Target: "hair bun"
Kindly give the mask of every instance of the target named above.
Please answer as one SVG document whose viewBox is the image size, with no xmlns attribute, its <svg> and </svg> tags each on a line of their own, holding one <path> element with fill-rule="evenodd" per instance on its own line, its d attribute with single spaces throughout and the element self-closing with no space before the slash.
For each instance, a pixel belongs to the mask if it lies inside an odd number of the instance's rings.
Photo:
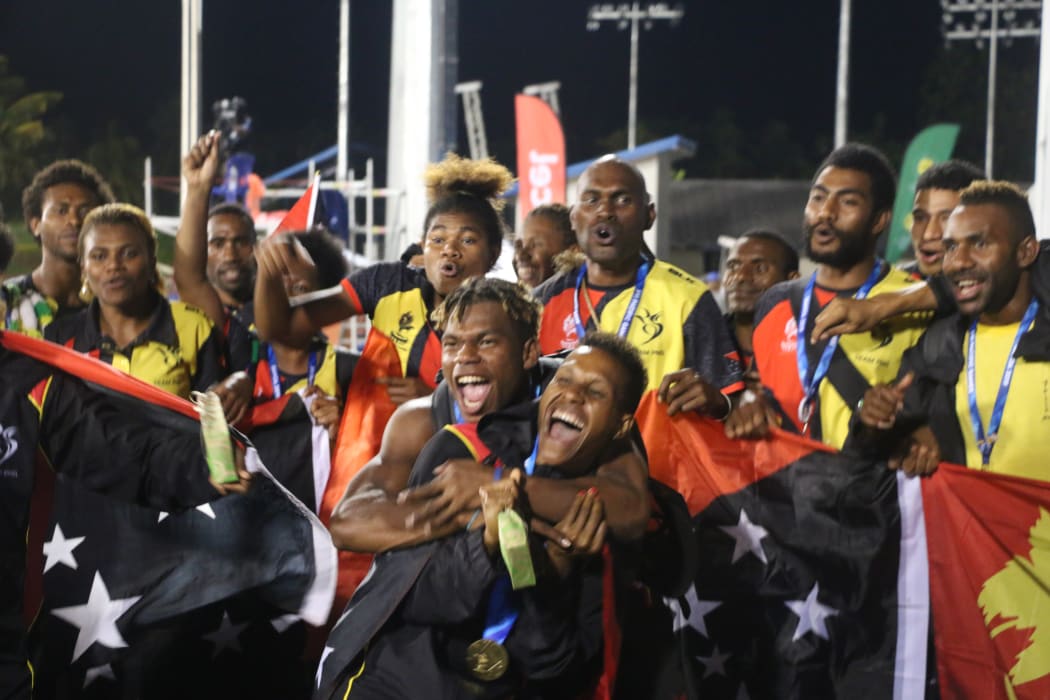
<svg viewBox="0 0 1050 700">
<path fill-rule="evenodd" d="M 443 198 L 458 193 L 464 193 L 486 200 L 498 211 L 502 209 L 504 202 L 500 197 L 506 192 L 514 181 L 512 173 L 504 166 L 491 159 L 475 160 L 464 158 L 450 152 L 441 162 L 428 165 L 424 175 L 424 180 L 428 201 L 431 205 Z"/>
</svg>

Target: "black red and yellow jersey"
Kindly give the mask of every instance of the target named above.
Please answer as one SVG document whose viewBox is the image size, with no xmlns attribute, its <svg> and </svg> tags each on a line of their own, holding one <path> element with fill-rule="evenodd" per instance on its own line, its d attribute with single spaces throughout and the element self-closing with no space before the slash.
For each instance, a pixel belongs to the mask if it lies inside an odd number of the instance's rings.
<svg viewBox="0 0 1050 700">
<path fill-rule="evenodd" d="M 311 363 L 317 363 L 312 383 L 326 395 L 337 397 L 345 397 L 351 379 L 358 355 L 342 348 L 336 348 L 322 338 L 316 338 L 310 347 Z M 273 399 L 277 396 L 300 391 L 309 387 L 311 378 L 308 374 L 288 374 L 278 368 L 278 380 L 281 386 L 280 392 L 273 392 L 273 375 L 268 355 L 265 350 L 267 344 L 262 344 L 263 351 L 254 368 L 254 383 L 253 402 L 259 403 Z"/>
<path fill-rule="evenodd" d="M 117 347 L 113 339 L 103 334 L 99 325 L 99 309 L 97 300 L 77 314 L 54 321 L 45 329 L 45 338 L 97 358 L 127 373 L 173 394 L 187 399 L 192 390 L 203 391 L 225 376 L 222 340 L 211 322 L 203 312 L 181 302 L 170 302 L 157 295 L 154 313 L 146 330 L 126 347 Z"/>
<path fill-rule="evenodd" d="M 404 376 L 420 378 L 432 388 L 436 385 L 437 374 L 441 366 L 441 349 L 439 337 L 429 322 L 433 294 L 433 290 L 422 269 L 408 266 L 399 262 L 377 264 L 355 271 L 342 281 L 343 290 L 350 299 L 357 313 L 369 315 L 374 327 L 392 340 L 399 355 Z"/>
<path fill-rule="evenodd" d="M 666 374 L 687 367 L 697 370 L 705 379 L 729 394 L 743 388 L 739 356 L 719 308 L 705 284 L 670 264 L 657 260 L 652 263 L 634 317 L 630 320 L 626 337 L 639 351 L 648 373 L 648 389 L 657 389 Z M 551 354 L 576 347 L 580 340 L 576 325 L 574 308 L 578 307 L 584 329 L 617 333 L 635 290 L 635 284 L 611 288 L 586 287 L 589 303 L 581 296 L 576 302 L 578 269 L 557 274 L 534 291 L 544 307 L 540 332 L 540 345 L 542 354 Z M 599 317 L 597 324 L 590 314 L 591 305 Z"/>
<path fill-rule="evenodd" d="M 0 304 L 4 308 L 0 322 L 0 329 L 6 329 L 39 338 L 43 337 L 43 330 L 52 320 L 72 315 L 83 309 L 83 305 L 72 307 L 61 307 L 55 299 L 44 294 L 34 286 L 31 273 L 5 280 L 0 291 Z"/>
<path fill-rule="evenodd" d="M 842 448 L 849 430 L 849 423 L 857 401 L 846 387 L 836 387 L 832 378 L 848 374 L 868 385 L 893 382 L 897 376 L 903 352 L 916 343 L 930 322 L 930 313 L 896 317 L 882 323 L 870 332 L 842 335 L 826 377 L 819 384 L 816 402 L 808 429 L 811 436 L 837 448 Z M 772 392 L 787 418 L 801 431 L 804 425 L 799 417 L 799 405 L 804 396 L 796 352 L 799 336 L 798 321 L 800 305 L 808 280 L 796 279 L 777 284 L 764 293 L 756 307 L 753 337 L 754 364 L 764 386 Z M 853 296 L 857 290 L 830 290 L 817 285 L 803 336 L 811 373 L 816 367 L 827 342 L 814 345 L 808 337 L 814 320 L 822 308 L 836 296 Z M 887 267 L 882 277 L 872 288 L 869 297 L 910 287 L 915 282 L 907 272 Z M 849 399 L 843 397 L 843 392 L 851 394 Z"/>
</svg>

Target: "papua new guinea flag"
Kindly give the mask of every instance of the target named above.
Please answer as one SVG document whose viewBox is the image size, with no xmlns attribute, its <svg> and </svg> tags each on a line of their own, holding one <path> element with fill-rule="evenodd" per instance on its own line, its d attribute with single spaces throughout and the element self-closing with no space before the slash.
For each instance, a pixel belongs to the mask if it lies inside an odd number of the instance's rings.
<svg viewBox="0 0 1050 700">
<path fill-rule="evenodd" d="M 936 651 L 942 698 L 1039 699 L 1050 698 L 1050 483 L 988 473 L 942 464 L 932 478 L 923 481 L 923 497 L 928 541 Z"/>
<path fill-rule="evenodd" d="M 658 671 L 651 696 L 699 698 L 922 698 L 925 692 L 928 621 L 928 586 L 918 480 L 900 477 L 883 463 L 848 457 L 822 445 L 780 432 L 761 442 L 727 440 L 722 425 L 690 414 L 671 418 L 650 393 L 637 413 L 649 455 L 652 476 L 681 491 L 692 513 L 700 565 L 694 584 L 681 598 L 666 600 L 671 641 L 652 640 L 650 646 L 666 652 L 653 662 Z"/>
<path fill-rule="evenodd" d="M 319 624 L 327 617 L 335 586 L 335 551 L 321 522 L 270 476 L 249 444 L 245 462 L 254 475 L 249 491 L 202 502 L 177 496 L 176 488 L 198 476 L 204 490 L 215 496 L 207 486 L 197 416 L 190 404 L 70 349 L 19 335 L 0 332 L 0 343 L 25 367 L 39 368 L 44 379 L 24 397 L 9 395 L 4 400 L 33 407 L 34 421 L 18 422 L 20 442 L 43 451 L 57 475 L 50 521 L 42 547 L 43 602 L 31 632 L 35 697 L 210 697 L 225 678 L 235 689 L 253 686 L 262 673 L 243 673 L 242 668 L 269 670 L 262 659 L 296 659 L 295 655 L 265 654 L 258 629 L 278 641 L 298 620 Z M 300 685 L 308 690 L 309 671 L 302 668 Z M 178 511 L 163 504 L 201 505 Z M 236 692 L 220 692 L 224 699 L 240 697 Z M 278 697 L 295 697 L 281 687 Z"/>
</svg>

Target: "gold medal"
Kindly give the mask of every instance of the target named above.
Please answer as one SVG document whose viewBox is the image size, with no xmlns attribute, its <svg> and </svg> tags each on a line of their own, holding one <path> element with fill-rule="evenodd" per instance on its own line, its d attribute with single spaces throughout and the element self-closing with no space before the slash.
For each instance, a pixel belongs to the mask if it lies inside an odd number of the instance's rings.
<svg viewBox="0 0 1050 700">
<path fill-rule="evenodd" d="M 483 638 L 473 642 L 468 646 L 466 654 L 467 667 L 474 676 L 482 680 L 491 681 L 499 678 L 505 674 L 509 665 L 509 657 L 505 647 L 493 640 Z"/>
</svg>

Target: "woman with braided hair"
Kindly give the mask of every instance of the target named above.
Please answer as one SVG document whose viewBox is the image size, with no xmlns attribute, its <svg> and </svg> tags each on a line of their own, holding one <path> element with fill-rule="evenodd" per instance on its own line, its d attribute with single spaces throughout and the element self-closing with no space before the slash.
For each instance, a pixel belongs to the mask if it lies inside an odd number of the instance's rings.
<svg viewBox="0 0 1050 700">
<path fill-rule="evenodd" d="M 491 160 L 471 160 L 449 154 L 442 162 L 429 166 L 424 177 L 430 203 L 422 231 L 423 268 L 414 268 L 399 262 L 382 262 L 354 272 L 326 295 L 293 308 L 281 282 L 283 275 L 296 274 L 312 264 L 307 254 L 291 237 L 273 236 L 260 244 L 256 253 L 259 265 L 255 296 L 256 324 L 262 339 L 292 343 L 316 333 L 322 327 L 354 315 L 367 314 L 375 328 L 391 340 L 400 358 L 403 377 L 383 378 L 392 401 L 398 404 L 433 391 L 442 353 L 439 341 L 429 321 L 430 312 L 467 279 L 484 275 L 496 262 L 505 230 L 499 214 L 503 202 L 499 198 L 514 180 L 509 170 Z"/>
</svg>

